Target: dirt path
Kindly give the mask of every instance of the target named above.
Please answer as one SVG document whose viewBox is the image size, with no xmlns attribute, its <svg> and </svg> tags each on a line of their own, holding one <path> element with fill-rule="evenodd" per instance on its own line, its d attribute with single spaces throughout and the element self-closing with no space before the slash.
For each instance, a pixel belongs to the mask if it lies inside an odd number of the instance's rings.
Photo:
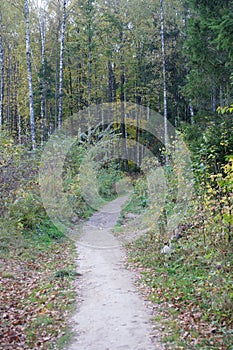
<svg viewBox="0 0 233 350">
<path fill-rule="evenodd" d="M 120 211 L 122 205 L 127 197 L 122 197 L 108 204 L 90 218 L 88 222 L 84 225 L 82 235 L 77 244 L 77 249 L 79 257 L 78 265 L 78 272 L 82 274 L 81 280 L 82 288 L 82 301 L 73 317 L 72 322 L 75 337 L 72 344 L 66 350 L 161 350 L 162 346 L 158 343 L 152 342 L 150 336 L 152 329 L 150 322 L 151 314 L 144 304 L 143 299 L 139 296 L 133 282 L 135 276 L 124 268 L 123 260 L 125 253 L 118 239 L 111 234 L 112 227 L 116 224 Z"/>
</svg>

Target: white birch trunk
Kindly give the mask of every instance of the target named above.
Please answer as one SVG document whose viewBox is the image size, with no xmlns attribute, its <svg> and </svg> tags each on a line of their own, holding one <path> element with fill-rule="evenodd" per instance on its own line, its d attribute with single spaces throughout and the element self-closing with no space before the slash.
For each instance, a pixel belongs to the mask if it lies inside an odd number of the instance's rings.
<svg viewBox="0 0 233 350">
<path fill-rule="evenodd" d="M 61 23 L 61 5 L 60 0 L 58 0 L 57 3 L 57 18 L 56 37 L 56 67 L 55 94 L 55 115 L 54 126 L 56 130 L 58 123 L 59 104 L 59 55 L 60 57 L 59 50 L 59 39 Z"/>
<path fill-rule="evenodd" d="M 25 19 L 26 27 L 26 55 L 27 61 L 28 81 L 29 93 L 30 113 L 30 120 L 31 138 L 32 150 L 36 149 L 36 134 L 35 127 L 34 106 L 33 89 L 32 78 L 31 57 L 30 33 L 29 22 L 29 7 L 28 0 L 24 0 Z"/>
<path fill-rule="evenodd" d="M 3 125 L 3 109 L 4 91 L 4 73 L 5 69 L 4 62 L 4 52 L 2 38 L 2 14 L 0 10 L 0 129 Z"/>
<path fill-rule="evenodd" d="M 21 124 L 21 116 L 22 115 L 18 114 L 17 123 L 18 136 L 18 140 L 19 144 L 22 144 L 22 135 L 21 131 L 22 133 Z"/>
<path fill-rule="evenodd" d="M 65 0 L 63 0 L 63 8 L 62 23 L 60 49 L 60 59 L 59 78 L 59 103 L 58 122 L 58 128 L 61 128 L 62 124 L 63 106 L 63 78 L 64 58 L 64 45 L 65 37 L 66 17 L 66 9 L 67 1 Z"/>
<path fill-rule="evenodd" d="M 88 107 L 91 103 L 92 83 L 91 81 L 92 67 L 92 25 L 93 18 L 92 20 L 93 12 L 93 7 L 92 0 L 88 0 L 88 6 L 87 13 L 88 19 L 87 17 L 88 23 L 88 65 L 88 79 L 87 83 L 88 103 Z"/>
<path fill-rule="evenodd" d="M 42 16 L 46 14 L 44 10 L 41 14 L 42 8 L 38 9 L 38 15 L 39 27 L 41 42 L 41 65 L 42 69 L 41 86 L 41 146 L 43 146 L 45 137 L 44 132 L 45 134 L 45 130 L 46 110 L 46 100 L 45 79 L 45 20 Z"/>
<path fill-rule="evenodd" d="M 168 134 L 167 115 L 167 99 L 166 80 L 166 69 L 165 50 L 164 30 L 164 15 L 163 4 L 163 0 L 160 0 L 160 11 L 161 31 L 161 37 L 162 57 L 162 62 L 163 82 L 163 90 L 164 110 L 164 144 L 167 152 L 168 148 Z M 168 165 L 168 155 L 166 155 L 165 158 L 166 165 Z"/>
<path fill-rule="evenodd" d="M 11 51 L 9 47 L 8 49 L 7 60 L 6 64 L 7 70 L 7 82 L 6 97 L 7 103 L 6 101 L 7 106 L 6 111 L 6 127 L 9 132 L 10 132 L 10 128 L 11 104 L 11 86 L 12 88 L 11 79 L 12 66 L 11 59 Z"/>
<path fill-rule="evenodd" d="M 191 99 L 189 102 L 189 107 L 191 118 L 191 125 L 195 124 L 194 123 L 194 110 Z"/>
<path fill-rule="evenodd" d="M 91 60 L 91 37 L 89 33 L 88 44 L 88 107 L 91 103 L 91 65 L 92 67 Z"/>
</svg>

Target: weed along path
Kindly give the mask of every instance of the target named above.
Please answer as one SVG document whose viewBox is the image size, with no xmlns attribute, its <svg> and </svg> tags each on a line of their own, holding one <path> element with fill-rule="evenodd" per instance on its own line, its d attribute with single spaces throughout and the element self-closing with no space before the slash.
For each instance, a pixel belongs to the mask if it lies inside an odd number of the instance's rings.
<svg viewBox="0 0 233 350">
<path fill-rule="evenodd" d="M 72 326 L 74 334 L 74 338 L 67 350 L 159 350 L 163 349 L 162 345 L 151 340 L 152 327 L 150 321 L 151 316 L 150 311 L 146 307 L 143 300 L 137 292 L 134 282 L 134 274 L 124 268 L 124 261 L 125 252 L 117 238 L 112 235 L 111 230 L 116 223 L 120 212 L 120 209 L 127 197 L 121 197 L 104 206 L 100 211 L 94 214 L 84 226 L 81 236 L 77 243 L 77 249 L 79 258 L 78 263 L 78 272 L 82 274 L 78 284 L 81 280 L 81 302 L 72 318 Z"/>
</svg>

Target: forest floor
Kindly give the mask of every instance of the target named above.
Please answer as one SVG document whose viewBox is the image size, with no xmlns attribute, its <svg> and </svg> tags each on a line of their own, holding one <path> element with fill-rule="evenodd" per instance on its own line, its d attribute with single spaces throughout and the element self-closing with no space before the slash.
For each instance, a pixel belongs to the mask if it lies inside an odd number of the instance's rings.
<svg viewBox="0 0 233 350">
<path fill-rule="evenodd" d="M 227 252 L 222 244 L 225 260 L 220 264 L 221 255 L 213 251 L 212 246 L 204 245 L 199 232 L 191 231 L 176 243 L 172 254 L 161 254 L 161 248 L 155 241 L 154 229 L 149 227 L 153 217 L 150 210 L 141 211 L 139 199 L 124 196 L 110 202 L 92 216 L 88 221 L 81 223 L 65 237 L 49 222 L 31 232 L 15 229 L 11 222 L 0 222 L 0 349 L 11 350 L 85 350 L 116 350 L 120 349 L 145 350 L 233 350 L 232 311 L 232 254 Z"/>
<path fill-rule="evenodd" d="M 78 305 L 77 309 L 72 318 L 71 323 L 74 336 L 70 345 L 67 349 L 72 350 L 76 349 L 83 350 L 131 350 L 160 350 L 165 349 L 160 342 L 159 332 L 154 329 L 151 322 L 152 315 L 146 301 L 143 296 L 139 294 L 134 282 L 136 277 L 135 273 L 125 268 L 126 252 L 119 240 L 112 233 L 112 229 L 117 222 L 123 204 L 126 200 L 127 196 L 124 197 L 120 197 L 104 206 L 101 210 L 96 213 L 83 225 L 82 230 L 81 237 L 77 240 L 76 245 L 78 256 L 77 266 L 79 277 L 77 286 L 82 300 Z M 80 234 L 80 227 L 77 232 Z"/>
<path fill-rule="evenodd" d="M 54 241 L 45 236 L 37 239 L 33 237 L 26 238 L 20 234 L 12 236 L 11 232 L 4 235 L 0 228 L 0 349 L 9 350 L 53 350 L 62 349 L 69 338 L 69 334 L 66 321 L 74 304 L 76 297 L 76 292 L 73 287 L 73 281 L 77 278 L 76 274 L 74 261 L 75 257 L 75 245 L 66 239 L 60 242 Z"/>
</svg>

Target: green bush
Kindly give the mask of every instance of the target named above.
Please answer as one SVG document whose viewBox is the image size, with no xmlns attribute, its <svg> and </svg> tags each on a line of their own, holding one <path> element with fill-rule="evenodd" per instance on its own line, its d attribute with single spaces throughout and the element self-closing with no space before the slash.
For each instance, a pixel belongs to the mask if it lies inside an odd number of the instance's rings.
<svg viewBox="0 0 233 350">
<path fill-rule="evenodd" d="M 123 212 L 129 212 L 137 214 L 139 214 L 149 207 L 148 189 L 148 185 L 146 180 L 143 176 L 134 182 L 133 192 L 128 203 L 124 208 Z"/>
<path fill-rule="evenodd" d="M 39 197 L 31 192 L 27 192 L 23 190 L 17 192 L 17 196 L 13 203 L 8 206 L 8 212 L 7 216 L 11 220 L 16 224 L 18 228 L 23 229 L 33 229 L 37 225 L 43 222 L 46 215 L 46 213 L 41 201 L 40 197 Z"/>
<path fill-rule="evenodd" d="M 97 177 L 99 192 L 100 196 L 101 196 L 105 199 L 112 199 L 117 194 L 116 191 L 116 186 L 115 186 L 118 181 L 121 180 L 123 175 L 119 168 L 119 165 L 114 162 L 110 162 L 107 166 L 104 166 L 99 169 L 97 173 Z"/>
</svg>

